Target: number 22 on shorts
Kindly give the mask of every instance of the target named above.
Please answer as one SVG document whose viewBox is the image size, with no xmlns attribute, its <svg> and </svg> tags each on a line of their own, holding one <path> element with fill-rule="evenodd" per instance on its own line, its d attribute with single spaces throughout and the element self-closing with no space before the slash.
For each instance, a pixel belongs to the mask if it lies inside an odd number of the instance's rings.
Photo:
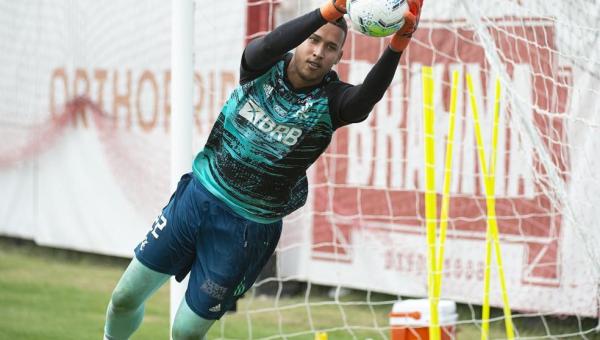
<svg viewBox="0 0 600 340">
<path fill-rule="evenodd" d="M 161 231 L 166 227 L 167 223 L 167 219 L 162 214 L 157 217 L 153 223 L 151 233 L 155 239 L 159 239 L 159 233 L 158 235 L 157 231 Z"/>
</svg>

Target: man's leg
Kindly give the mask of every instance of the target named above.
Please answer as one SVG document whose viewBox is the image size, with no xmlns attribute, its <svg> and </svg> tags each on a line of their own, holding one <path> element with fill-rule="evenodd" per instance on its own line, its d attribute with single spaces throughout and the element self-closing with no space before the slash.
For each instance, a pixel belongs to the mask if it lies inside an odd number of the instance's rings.
<svg viewBox="0 0 600 340">
<path fill-rule="evenodd" d="M 173 340 L 196 340 L 205 339 L 205 336 L 209 329 L 211 327 L 215 320 L 207 320 L 199 316 L 190 309 L 184 297 L 181 302 L 175 317 L 172 333 Z"/>
<path fill-rule="evenodd" d="M 127 339 L 132 335 L 142 322 L 144 311 L 144 302 L 169 279 L 170 275 L 157 272 L 148 268 L 141 263 L 134 257 L 115 288 L 108 306 L 104 331 L 106 340 L 118 340 Z"/>
</svg>

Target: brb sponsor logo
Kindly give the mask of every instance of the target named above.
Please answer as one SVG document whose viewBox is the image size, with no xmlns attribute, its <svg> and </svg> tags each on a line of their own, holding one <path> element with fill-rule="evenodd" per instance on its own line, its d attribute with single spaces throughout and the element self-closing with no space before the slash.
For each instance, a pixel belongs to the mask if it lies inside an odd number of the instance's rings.
<svg viewBox="0 0 600 340">
<path fill-rule="evenodd" d="M 470 104 L 465 80 L 467 73 L 472 76 L 488 156 L 491 143 L 494 84 L 497 74 L 493 69 L 474 31 L 463 27 L 448 28 L 454 24 L 423 23 L 413 42 L 403 56 L 391 87 L 366 122 L 341 129 L 326 154 L 317 164 L 315 182 L 312 259 L 318 261 L 342 261 L 352 263 L 352 233 L 358 229 L 399 234 L 424 235 L 424 174 L 421 66 L 432 66 L 434 70 L 434 88 L 437 191 L 442 193 L 444 157 L 449 114 L 451 74 L 456 70 L 460 74 L 453 158 L 449 223 L 449 243 L 454 239 L 469 240 L 483 244 L 486 230 L 486 206 Z M 572 81 L 569 67 L 559 66 L 555 43 L 555 27 L 548 21 L 521 18 L 517 21 L 498 21 L 486 30 L 495 42 L 495 51 L 510 81 L 510 86 L 504 81 L 500 115 L 496 173 L 496 206 L 502 242 L 520 246 L 524 249 L 520 277 L 514 279 L 524 285 L 560 286 L 560 261 L 559 252 L 562 218 L 560 208 L 548 194 L 552 185 L 548 164 L 542 162 L 541 151 L 545 152 L 560 180 L 568 185 L 569 160 L 564 119 L 569 99 L 568 89 Z M 347 49 L 353 49 L 353 60 L 339 65 L 341 77 L 353 83 L 360 83 L 380 55 L 380 42 L 357 35 L 348 41 Z M 538 145 L 523 132 L 532 129 L 537 136 Z"/>
<path fill-rule="evenodd" d="M 302 135 L 302 130 L 297 128 L 277 123 L 270 117 L 265 112 L 261 107 L 250 100 L 248 100 L 244 106 L 240 110 L 239 115 L 255 126 L 261 131 L 268 134 L 270 138 L 289 146 L 293 146 L 298 142 L 298 138 Z"/>
</svg>

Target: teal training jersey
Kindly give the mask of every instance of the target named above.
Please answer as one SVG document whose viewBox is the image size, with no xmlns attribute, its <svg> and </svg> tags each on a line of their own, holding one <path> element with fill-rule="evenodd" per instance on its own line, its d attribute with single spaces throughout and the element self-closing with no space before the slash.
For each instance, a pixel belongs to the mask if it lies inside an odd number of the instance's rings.
<svg viewBox="0 0 600 340">
<path fill-rule="evenodd" d="M 334 71 L 328 74 L 320 85 L 305 91 L 295 91 L 286 80 L 285 67 L 291 56 L 287 55 L 263 74 L 238 86 L 229 97 L 213 127 L 204 149 L 196 156 L 193 166 L 194 174 L 210 192 L 222 200 L 241 216 L 257 222 L 270 223 L 280 219 L 302 206 L 306 201 L 308 189 L 306 171 L 327 147 L 331 140 L 334 128 L 329 110 L 329 100 L 326 89 L 330 82 L 340 83 Z"/>
</svg>

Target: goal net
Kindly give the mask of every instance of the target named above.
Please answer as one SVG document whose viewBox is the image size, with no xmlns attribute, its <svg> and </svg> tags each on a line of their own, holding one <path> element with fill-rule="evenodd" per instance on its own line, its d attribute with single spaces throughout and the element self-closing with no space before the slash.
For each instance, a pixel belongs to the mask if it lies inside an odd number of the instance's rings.
<svg viewBox="0 0 600 340">
<path fill-rule="evenodd" d="M 396 72 L 392 85 L 366 121 L 338 130 L 325 154 L 309 170 L 311 189 L 307 205 L 284 221 L 284 231 L 272 266 L 240 301 L 236 311 L 214 325 L 209 338 L 238 339 L 312 338 L 321 331 L 333 338 L 390 338 L 389 312 L 398 300 L 427 297 L 428 281 L 426 223 L 422 67 L 432 66 L 436 191 L 441 202 L 453 73 L 458 72 L 455 131 L 441 297 L 459 303 L 458 339 L 478 338 L 481 331 L 488 211 L 474 125 L 472 94 L 477 107 L 486 156 L 491 153 L 496 79 L 501 83 L 495 174 L 495 205 L 508 301 L 503 300 L 497 264 L 492 260 L 489 297 L 492 307 L 490 338 L 505 338 L 503 304 L 509 301 L 516 338 L 594 338 L 598 321 L 599 248 L 600 157 L 600 51 L 600 3 L 585 0 L 489 1 L 426 1 L 419 27 Z M 169 197 L 170 71 L 170 4 L 163 1 L 61 1 L 47 2 L 2 2 L 0 9 L 0 127 L 0 185 L 4 194 L 0 198 L 0 234 L 28 238 L 42 244 L 128 257 Z M 200 150 L 229 93 L 238 85 L 240 59 L 245 44 L 279 24 L 318 7 L 319 0 L 276 0 L 216 1 L 195 0 L 193 150 Z M 360 83 L 386 47 L 387 41 L 350 32 L 337 71 L 343 81 Z M 467 88 L 467 74 L 472 80 L 472 92 Z"/>
</svg>

